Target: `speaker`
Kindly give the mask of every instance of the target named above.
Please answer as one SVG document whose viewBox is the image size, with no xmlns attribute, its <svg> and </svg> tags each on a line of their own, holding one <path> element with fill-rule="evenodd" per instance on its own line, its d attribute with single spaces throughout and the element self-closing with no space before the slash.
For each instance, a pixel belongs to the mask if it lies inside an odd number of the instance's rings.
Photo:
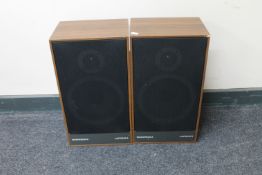
<svg viewBox="0 0 262 175">
<path fill-rule="evenodd" d="M 122 19 L 117 20 L 99 20 L 77 21 L 68 21 L 60 22 L 56 28 L 50 39 L 50 44 L 53 57 L 53 61 L 57 77 L 57 81 L 60 93 L 60 98 L 64 115 L 64 119 L 67 132 L 68 141 L 70 145 L 101 144 L 111 144 L 130 143 L 130 121 L 129 117 L 130 107 L 128 95 L 129 95 L 128 74 L 129 59 L 128 54 L 128 20 Z"/>
<path fill-rule="evenodd" d="M 137 18 L 131 20 L 131 40 L 133 64 L 133 81 L 134 86 L 133 93 L 134 113 L 134 141 L 139 143 L 166 142 L 196 142 L 199 125 L 205 68 L 209 41 L 209 34 L 205 27 L 199 18 Z"/>
</svg>

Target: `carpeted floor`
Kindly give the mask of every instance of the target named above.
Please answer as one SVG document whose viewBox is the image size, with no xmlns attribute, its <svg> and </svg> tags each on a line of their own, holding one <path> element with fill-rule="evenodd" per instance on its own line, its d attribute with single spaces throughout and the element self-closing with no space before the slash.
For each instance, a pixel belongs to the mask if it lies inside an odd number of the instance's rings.
<svg viewBox="0 0 262 175">
<path fill-rule="evenodd" d="M 262 175 L 262 105 L 255 105 L 253 106 L 217 107 L 208 107 L 204 108 L 202 118 L 202 128 L 200 138 L 198 144 L 163 144 L 157 145 L 151 144 L 108 147 L 68 147 L 66 144 L 66 138 L 61 111 L 43 111 L 12 113 L 0 113 L 0 174 L 3 175 L 65 175 L 69 174 L 82 175 L 109 175 L 113 174 L 146 175 L 160 174 L 167 175 L 187 175 L 191 174 L 196 175 L 229 175 L 233 174 L 238 175 Z"/>
</svg>

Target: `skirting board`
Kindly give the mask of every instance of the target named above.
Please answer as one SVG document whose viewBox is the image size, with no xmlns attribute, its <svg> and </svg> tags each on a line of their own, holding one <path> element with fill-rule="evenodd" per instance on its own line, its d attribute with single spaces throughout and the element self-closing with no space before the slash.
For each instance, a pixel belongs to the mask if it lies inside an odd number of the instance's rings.
<svg viewBox="0 0 262 175">
<path fill-rule="evenodd" d="M 203 97 L 203 106 L 226 106 L 243 105 L 247 105 L 262 104 L 262 88 L 246 88 L 244 89 L 236 89 L 214 90 L 205 90 Z M 62 110 L 59 103 L 59 99 L 57 94 L 52 95 L 27 95 L 23 96 L 19 95 L 9 96 L 3 95 L 5 96 L 0 96 L 0 112 L 8 112 L 25 111 L 29 111 L 36 110 L 34 111 L 55 110 Z"/>
</svg>

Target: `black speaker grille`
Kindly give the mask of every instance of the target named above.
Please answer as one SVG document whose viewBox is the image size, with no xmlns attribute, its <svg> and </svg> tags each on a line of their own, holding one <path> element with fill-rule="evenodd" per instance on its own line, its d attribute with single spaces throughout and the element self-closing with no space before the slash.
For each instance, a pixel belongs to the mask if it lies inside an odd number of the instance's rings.
<svg viewBox="0 0 262 175">
<path fill-rule="evenodd" d="M 180 64 L 182 59 L 182 55 L 181 55 L 180 51 L 175 48 L 170 47 L 168 48 L 159 49 L 161 50 L 156 54 L 155 63 L 158 68 L 163 71 L 174 71 Z"/>
<path fill-rule="evenodd" d="M 186 117 L 187 115 L 192 109 L 194 98 L 193 90 L 190 83 L 181 78 L 181 77 L 165 75 L 166 76 L 157 76 L 145 83 L 139 92 L 138 97 L 138 103 L 140 110 L 147 119 L 154 123 L 158 125 L 164 125 L 167 123 L 171 124 L 176 122 L 180 119 Z M 179 99 L 178 98 L 179 96 L 184 97 Z"/>
<path fill-rule="evenodd" d="M 54 42 L 53 41 L 52 46 L 54 52 L 55 60 L 64 107 L 65 112 L 67 119 L 68 129 L 70 134 L 93 133 L 108 133 L 129 132 L 128 92 L 127 77 L 127 57 L 126 39 L 119 39 L 115 40 L 76 41 Z"/>
<path fill-rule="evenodd" d="M 77 59 L 79 68 L 83 71 L 87 73 L 94 73 L 98 72 L 102 70 L 105 64 L 104 56 L 95 50 L 86 50 L 82 52 L 81 52 L 78 57 Z"/>
<path fill-rule="evenodd" d="M 117 118 L 123 109 L 124 99 L 124 95 L 121 89 L 115 84 L 108 80 L 95 77 L 88 77 L 84 79 L 79 81 L 72 85 L 72 86 L 69 90 L 66 101 L 70 107 L 69 110 L 73 113 L 75 117 L 82 121 L 94 126 L 102 124 L 109 124 Z"/>
<path fill-rule="evenodd" d="M 135 121 L 135 131 L 175 131 L 177 130 L 190 131 L 195 129 L 199 101 L 201 86 L 207 40 L 206 38 L 198 37 L 196 38 L 150 38 L 144 39 L 142 38 L 132 39 L 133 54 L 134 62 L 134 99 Z"/>
</svg>

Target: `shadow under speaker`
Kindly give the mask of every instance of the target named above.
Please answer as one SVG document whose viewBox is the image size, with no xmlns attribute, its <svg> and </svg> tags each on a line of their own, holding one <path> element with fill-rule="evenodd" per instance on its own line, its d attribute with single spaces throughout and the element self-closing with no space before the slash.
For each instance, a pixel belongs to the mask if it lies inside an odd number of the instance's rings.
<svg viewBox="0 0 262 175">
<path fill-rule="evenodd" d="M 57 75 L 57 78 L 60 91 L 62 105 L 65 117 L 65 122 L 68 134 L 68 141 L 72 145 L 130 143 L 130 128 L 128 90 L 128 25 L 127 20 L 99 20 L 95 21 L 86 21 L 60 22 L 50 40 L 50 43 L 53 55 L 53 59 Z"/>
<path fill-rule="evenodd" d="M 199 18 L 160 18 L 158 19 L 131 19 L 131 35 L 133 64 L 134 100 L 134 136 L 135 142 L 155 142 L 196 141 L 199 123 L 200 111 L 201 102 L 207 51 L 208 47 L 209 37 L 208 33 Z"/>
</svg>

